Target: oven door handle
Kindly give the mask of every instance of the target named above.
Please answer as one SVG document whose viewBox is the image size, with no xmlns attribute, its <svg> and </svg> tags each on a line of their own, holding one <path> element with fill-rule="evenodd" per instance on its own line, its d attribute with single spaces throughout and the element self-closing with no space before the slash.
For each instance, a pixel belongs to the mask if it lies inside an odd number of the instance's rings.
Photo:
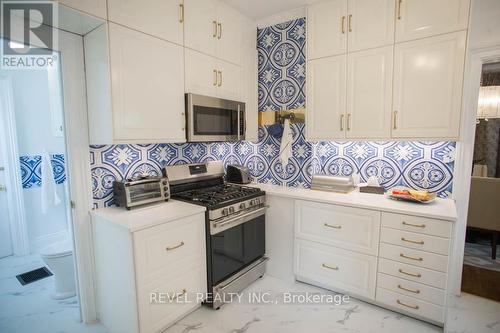
<svg viewBox="0 0 500 333">
<path fill-rule="evenodd" d="M 233 227 L 237 226 L 250 220 L 265 214 L 266 211 L 269 206 L 263 206 L 263 207 L 241 215 L 235 217 L 225 221 L 215 222 L 211 222 L 210 227 L 210 234 L 213 235 L 221 232 Z"/>
</svg>

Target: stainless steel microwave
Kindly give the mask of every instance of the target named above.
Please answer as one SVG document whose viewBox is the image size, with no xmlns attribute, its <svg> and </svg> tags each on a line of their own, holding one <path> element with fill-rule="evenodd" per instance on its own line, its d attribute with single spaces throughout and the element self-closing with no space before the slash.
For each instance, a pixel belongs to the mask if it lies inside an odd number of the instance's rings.
<svg viewBox="0 0 500 333">
<path fill-rule="evenodd" d="M 186 118 L 187 123 L 186 132 L 188 142 L 226 141 L 236 141 L 245 139 L 246 124 L 245 109 L 245 103 L 218 98 L 199 95 L 188 93 L 186 96 Z"/>
</svg>

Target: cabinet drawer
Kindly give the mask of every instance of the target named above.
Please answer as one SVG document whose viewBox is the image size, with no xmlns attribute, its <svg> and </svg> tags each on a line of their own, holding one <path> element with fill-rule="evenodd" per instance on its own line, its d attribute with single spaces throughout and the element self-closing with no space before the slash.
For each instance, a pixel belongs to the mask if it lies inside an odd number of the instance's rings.
<svg viewBox="0 0 500 333">
<path fill-rule="evenodd" d="M 411 297 L 410 297 L 381 288 L 377 288 L 376 300 L 381 303 L 385 304 L 390 307 L 422 317 L 427 318 L 438 323 L 444 323 L 444 312 L 442 307 Z"/>
<path fill-rule="evenodd" d="M 174 278 L 159 279 L 147 285 L 138 288 L 137 293 L 140 328 L 140 332 L 160 332 L 188 313 L 193 309 L 198 306 L 197 299 L 197 293 L 204 293 L 206 284 L 204 265 L 194 265 L 184 273 Z M 156 299 L 162 301 L 158 303 L 151 302 L 152 294 L 157 294 Z"/>
<path fill-rule="evenodd" d="M 413 265 L 431 269 L 443 272 L 447 272 L 448 258 L 447 256 L 416 250 L 394 245 L 384 243 L 380 243 L 380 257 L 397 261 Z"/>
<path fill-rule="evenodd" d="M 445 255 L 449 255 L 450 239 L 411 232 L 395 229 L 383 227 L 381 230 L 381 242 L 397 245 L 401 246 L 435 253 Z"/>
<path fill-rule="evenodd" d="M 205 244 L 204 219 L 203 214 L 196 215 L 136 232 L 134 238 L 136 273 L 139 284 L 147 283 L 159 276 L 164 276 L 164 274 L 171 274 L 176 267 L 181 267 L 192 261 L 205 256 Z"/>
<path fill-rule="evenodd" d="M 392 228 L 408 231 L 447 238 L 451 238 L 452 227 L 452 223 L 448 221 L 431 219 L 413 216 L 390 213 L 382 213 L 382 226 Z"/>
<path fill-rule="evenodd" d="M 300 239 L 295 239 L 295 273 L 298 279 L 306 279 L 310 282 L 315 282 L 327 288 L 338 289 L 345 292 L 351 292 L 357 295 L 373 299 L 375 295 L 375 286 L 377 261 L 376 257 L 357 253 Z"/>
<path fill-rule="evenodd" d="M 446 285 L 446 274 L 432 270 L 428 269 L 405 264 L 398 262 L 381 258 L 379 258 L 378 268 L 378 272 L 388 274 L 393 276 L 402 278 L 408 280 L 414 281 L 432 286 L 443 289 L 445 289 Z"/>
<path fill-rule="evenodd" d="M 319 242 L 340 247 L 346 249 L 368 254 L 377 255 L 378 251 L 378 243 L 380 228 L 380 213 L 376 211 L 333 205 L 304 201 L 296 201 L 296 236 L 305 239 Z"/>
<path fill-rule="evenodd" d="M 443 306 L 444 304 L 445 293 L 444 290 L 429 286 L 419 283 L 406 280 L 392 276 L 381 273 L 379 272 L 377 282 L 377 288 L 383 288 L 407 296 L 412 297 L 426 301 L 432 303 L 436 305 Z"/>
</svg>

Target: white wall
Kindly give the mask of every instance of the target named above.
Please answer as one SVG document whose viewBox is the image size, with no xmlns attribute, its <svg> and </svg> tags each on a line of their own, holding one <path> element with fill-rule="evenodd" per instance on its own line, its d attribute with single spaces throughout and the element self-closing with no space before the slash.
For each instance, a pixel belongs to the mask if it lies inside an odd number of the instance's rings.
<svg viewBox="0 0 500 333">
<path fill-rule="evenodd" d="M 58 67 L 50 73 L 46 70 L 1 70 L 0 75 L 12 78 L 14 101 L 14 108 L 18 139 L 18 150 L 20 156 L 28 156 L 39 155 L 44 148 L 50 154 L 65 154 L 65 143 L 63 133 L 60 127 L 63 123 L 62 92 Z M 67 236 L 66 188 L 66 184 L 57 185 L 57 191 L 63 203 L 49 210 L 44 216 L 41 211 L 40 187 L 34 187 L 22 190 L 24 198 L 26 219 L 30 242 L 31 251 L 36 252 L 42 247 Z"/>
</svg>

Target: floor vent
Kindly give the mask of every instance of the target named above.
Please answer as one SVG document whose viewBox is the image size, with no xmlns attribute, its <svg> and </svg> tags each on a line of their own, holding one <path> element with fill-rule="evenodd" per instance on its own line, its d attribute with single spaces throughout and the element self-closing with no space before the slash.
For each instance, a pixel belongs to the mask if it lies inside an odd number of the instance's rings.
<svg viewBox="0 0 500 333">
<path fill-rule="evenodd" d="M 22 274 L 17 275 L 16 277 L 21 284 L 22 285 L 24 285 L 29 284 L 42 279 L 53 275 L 46 267 L 42 267 Z"/>
</svg>

